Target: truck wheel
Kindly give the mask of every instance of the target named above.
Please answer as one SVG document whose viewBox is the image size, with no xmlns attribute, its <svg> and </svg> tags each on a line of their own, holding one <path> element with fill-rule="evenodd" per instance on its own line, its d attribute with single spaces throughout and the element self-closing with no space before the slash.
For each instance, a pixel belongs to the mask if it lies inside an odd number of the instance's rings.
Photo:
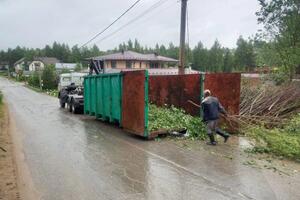
<svg viewBox="0 0 300 200">
<path fill-rule="evenodd" d="M 61 99 L 59 99 L 59 104 L 61 108 L 65 108 L 66 107 L 66 103 L 61 101 Z"/>
<path fill-rule="evenodd" d="M 77 114 L 77 108 L 74 104 L 73 102 L 71 105 L 72 106 L 72 110 L 73 114 Z"/>
<path fill-rule="evenodd" d="M 67 104 L 68 106 L 69 113 L 70 112 L 72 112 L 72 107 L 73 109 L 72 102 L 71 102 Z"/>
<path fill-rule="evenodd" d="M 61 99 L 60 102 L 60 106 L 61 108 L 65 108 L 65 103 L 61 102 Z"/>
</svg>

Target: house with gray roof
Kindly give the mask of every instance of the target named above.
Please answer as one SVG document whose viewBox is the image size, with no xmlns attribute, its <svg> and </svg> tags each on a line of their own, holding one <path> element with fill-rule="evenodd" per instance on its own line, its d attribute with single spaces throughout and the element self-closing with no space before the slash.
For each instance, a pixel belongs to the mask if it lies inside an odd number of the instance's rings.
<svg viewBox="0 0 300 200">
<path fill-rule="evenodd" d="M 34 57 L 33 61 L 29 64 L 29 71 L 32 71 L 43 70 L 46 65 L 55 65 L 56 63 L 60 63 L 60 62 L 57 58 L 53 57 Z"/>
<path fill-rule="evenodd" d="M 110 69 L 140 69 L 161 68 L 166 68 L 170 66 L 177 66 L 178 62 L 178 60 L 158 55 L 159 54 L 143 54 L 132 51 L 122 51 L 117 53 L 106 55 L 91 58 L 89 58 L 100 62 L 101 68 Z"/>
<path fill-rule="evenodd" d="M 23 73 L 28 74 L 35 71 L 39 70 L 43 70 L 46 65 L 55 65 L 55 64 L 60 62 L 57 58 L 51 57 L 34 57 L 33 60 L 27 60 L 26 58 L 22 58 L 16 62 L 15 63 L 14 65 L 15 69 L 16 72 L 23 71 Z"/>
</svg>

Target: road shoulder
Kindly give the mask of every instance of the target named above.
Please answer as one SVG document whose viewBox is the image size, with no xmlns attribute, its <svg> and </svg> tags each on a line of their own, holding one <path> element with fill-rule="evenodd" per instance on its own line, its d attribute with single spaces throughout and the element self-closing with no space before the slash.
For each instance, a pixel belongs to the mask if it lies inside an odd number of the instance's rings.
<svg viewBox="0 0 300 200">
<path fill-rule="evenodd" d="M 11 112 L 7 108 L 7 114 L 9 118 L 8 131 L 12 139 L 13 149 L 14 160 L 15 164 L 15 168 L 17 180 L 18 190 L 21 198 L 19 199 L 26 200 L 34 200 L 41 199 L 41 196 L 35 187 L 32 177 L 30 169 L 26 161 L 26 157 L 24 153 L 22 142 L 23 139 L 22 134 L 19 133 L 16 127 L 16 123 Z"/>
<path fill-rule="evenodd" d="M 16 166 L 14 156 L 14 152 L 12 140 L 11 136 L 9 133 L 9 120 L 7 108 L 5 105 L 0 105 L 0 199 L 8 199 L 12 200 L 16 199 L 20 199 L 17 182 L 16 170 Z"/>
</svg>

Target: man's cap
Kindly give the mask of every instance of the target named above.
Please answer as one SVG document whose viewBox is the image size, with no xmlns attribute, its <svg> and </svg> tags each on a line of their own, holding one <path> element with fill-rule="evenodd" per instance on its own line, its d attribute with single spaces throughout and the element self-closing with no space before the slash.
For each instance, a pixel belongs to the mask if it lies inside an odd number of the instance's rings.
<svg viewBox="0 0 300 200">
<path fill-rule="evenodd" d="M 206 96 L 210 96 L 211 95 L 211 91 L 207 89 L 207 90 L 204 91 L 204 95 Z"/>
</svg>

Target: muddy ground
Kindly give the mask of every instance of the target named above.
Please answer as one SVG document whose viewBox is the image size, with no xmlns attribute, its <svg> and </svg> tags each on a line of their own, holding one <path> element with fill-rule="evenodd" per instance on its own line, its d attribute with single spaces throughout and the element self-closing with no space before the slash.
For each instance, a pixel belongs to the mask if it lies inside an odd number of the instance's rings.
<svg viewBox="0 0 300 200">
<path fill-rule="evenodd" d="M 267 157 L 258 158 L 242 151 L 247 144 L 243 138 L 233 137 L 228 144 L 219 143 L 217 147 L 207 146 L 203 142 L 169 138 L 147 141 L 129 134 L 118 128 L 96 120 L 92 117 L 81 115 L 74 115 L 58 107 L 58 99 L 35 92 L 21 85 L 0 78 L 0 88 L 3 92 L 9 107 L 10 119 L 10 128 L 15 146 L 19 190 L 21 198 L 27 200 L 41 199 L 50 200 L 62 200 L 129 199 L 169 200 L 228 199 L 281 199 L 296 200 L 300 199 L 300 186 L 299 165 L 285 161 L 276 161 Z"/>
<path fill-rule="evenodd" d="M 9 133 L 9 119 L 7 109 L 5 105 L 1 105 L 3 106 L 0 106 L 0 199 L 7 200 L 12 200 L 19 199 L 19 195 L 17 185 L 16 173 L 16 169 L 14 157 L 12 140 L 11 136 Z"/>
</svg>

